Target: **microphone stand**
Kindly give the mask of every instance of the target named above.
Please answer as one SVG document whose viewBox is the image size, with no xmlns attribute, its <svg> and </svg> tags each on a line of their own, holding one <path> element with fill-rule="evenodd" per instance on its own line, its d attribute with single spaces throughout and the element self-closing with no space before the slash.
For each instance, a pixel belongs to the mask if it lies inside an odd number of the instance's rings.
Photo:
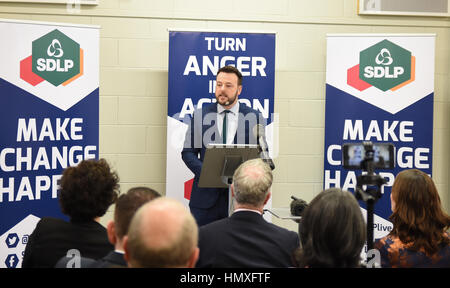
<svg viewBox="0 0 450 288">
<path fill-rule="evenodd" d="M 271 159 L 266 151 L 262 149 L 262 148 L 258 143 L 259 154 L 260 152 L 260 157 L 264 162 L 270 166 L 271 170 L 274 170 L 275 168 L 275 166 L 272 159 Z"/>
<path fill-rule="evenodd" d="M 272 159 L 269 157 L 268 152 L 268 147 L 265 141 L 264 135 L 266 134 L 259 131 L 264 128 L 260 128 L 263 126 L 259 127 L 258 128 L 256 135 L 257 133 L 257 145 L 259 152 L 260 157 L 264 162 L 270 166 L 271 170 L 273 170 L 275 169 L 275 165 Z M 262 146 L 261 144 L 262 142 Z"/>
</svg>

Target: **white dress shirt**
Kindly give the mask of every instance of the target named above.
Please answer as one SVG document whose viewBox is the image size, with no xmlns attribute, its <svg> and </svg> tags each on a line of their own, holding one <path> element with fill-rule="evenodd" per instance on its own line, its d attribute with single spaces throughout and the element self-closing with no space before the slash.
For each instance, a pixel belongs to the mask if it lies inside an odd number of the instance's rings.
<svg viewBox="0 0 450 288">
<path fill-rule="evenodd" d="M 230 113 L 228 113 L 227 118 L 227 135 L 226 144 L 232 144 L 237 130 L 238 121 L 239 107 L 239 103 L 236 103 L 233 107 L 229 109 Z M 225 113 L 222 112 L 226 109 L 222 106 L 223 105 L 217 104 L 217 127 L 219 131 L 219 134 L 222 135 L 223 120 L 224 118 Z"/>
</svg>

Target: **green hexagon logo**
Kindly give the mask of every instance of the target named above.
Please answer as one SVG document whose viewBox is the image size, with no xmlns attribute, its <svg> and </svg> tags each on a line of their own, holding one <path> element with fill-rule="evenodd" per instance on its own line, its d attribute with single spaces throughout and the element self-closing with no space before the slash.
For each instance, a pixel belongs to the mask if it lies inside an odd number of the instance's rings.
<svg viewBox="0 0 450 288">
<path fill-rule="evenodd" d="M 80 45 L 57 29 L 56 29 L 37 39 L 32 42 L 32 59 L 31 63 L 32 67 L 32 72 L 49 82 L 55 86 L 58 86 L 77 75 L 80 74 Z"/>
<path fill-rule="evenodd" d="M 385 91 L 398 86 L 411 79 L 411 62 L 412 57 L 411 52 L 387 40 L 384 40 L 360 52 L 359 77 L 362 80 L 383 91 Z"/>
</svg>

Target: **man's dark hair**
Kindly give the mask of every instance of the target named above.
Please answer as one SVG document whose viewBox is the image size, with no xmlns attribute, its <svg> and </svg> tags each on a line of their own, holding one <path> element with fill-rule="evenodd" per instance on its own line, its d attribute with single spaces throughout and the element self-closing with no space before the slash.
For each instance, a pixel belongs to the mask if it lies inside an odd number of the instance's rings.
<svg viewBox="0 0 450 288">
<path fill-rule="evenodd" d="M 218 70 L 217 75 L 222 72 L 225 73 L 231 73 L 235 74 L 238 78 L 238 84 L 239 86 L 242 85 L 242 79 L 243 77 L 241 73 L 236 67 L 232 66 L 224 66 Z"/>
<path fill-rule="evenodd" d="M 161 196 L 158 192 L 150 188 L 146 187 L 135 187 L 128 190 L 127 193 L 121 195 L 116 202 L 114 215 L 114 219 L 116 231 L 116 235 L 120 238 L 127 235 L 129 226 L 133 217 L 135 213 L 141 206 L 150 201 Z"/>
<path fill-rule="evenodd" d="M 365 241 L 365 223 L 359 205 L 352 193 L 336 188 L 331 188 L 323 191 L 313 199 L 303 213 L 300 225 L 300 236 L 302 247 L 298 252 L 296 259 L 298 263 L 299 267 L 359 267 L 361 251 Z"/>
<path fill-rule="evenodd" d="M 59 202 L 63 213 L 70 216 L 71 220 L 88 221 L 104 215 L 111 204 L 115 202 L 119 193 L 119 178 L 116 172 L 111 171 L 110 166 L 104 158 L 99 160 L 84 160 L 74 167 L 69 167 L 64 170 L 60 183 L 61 189 L 59 197 Z"/>
</svg>

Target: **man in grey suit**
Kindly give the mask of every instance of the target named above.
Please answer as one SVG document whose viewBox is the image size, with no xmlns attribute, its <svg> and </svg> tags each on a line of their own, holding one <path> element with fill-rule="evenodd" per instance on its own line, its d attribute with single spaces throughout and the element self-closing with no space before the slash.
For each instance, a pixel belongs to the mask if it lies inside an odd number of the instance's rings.
<svg viewBox="0 0 450 288">
<path fill-rule="evenodd" d="M 220 219 L 228 217 L 228 209 L 229 205 L 228 201 L 229 195 L 228 188 L 202 188 L 198 186 L 207 144 L 211 143 L 232 144 L 261 144 L 253 132 L 257 126 L 265 124 L 264 117 L 257 111 L 238 101 L 239 96 L 242 90 L 242 74 L 238 69 L 232 66 L 224 66 L 218 70 L 216 80 L 216 89 L 215 94 L 217 103 L 205 105 L 201 108 L 195 110 L 187 131 L 183 148 L 181 153 L 182 159 L 186 165 L 194 174 L 194 178 L 189 206 L 191 212 L 195 218 L 199 226 L 207 224 Z"/>
<path fill-rule="evenodd" d="M 229 217 L 200 227 L 199 238 L 200 255 L 196 267 L 228 267 L 232 268 L 245 267 L 260 267 L 269 268 L 294 266 L 293 253 L 299 246 L 299 239 L 297 233 L 290 231 L 267 222 L 263 218 L 263 208 L 271 196 L 270 188 L 273 180 L 272 172 L 269 166 L 260 159 L 254 159 L 245 162 L 238 167 L 234 174 L 231 190 L 235 202 L 233 214 Z"/>
</svg>

